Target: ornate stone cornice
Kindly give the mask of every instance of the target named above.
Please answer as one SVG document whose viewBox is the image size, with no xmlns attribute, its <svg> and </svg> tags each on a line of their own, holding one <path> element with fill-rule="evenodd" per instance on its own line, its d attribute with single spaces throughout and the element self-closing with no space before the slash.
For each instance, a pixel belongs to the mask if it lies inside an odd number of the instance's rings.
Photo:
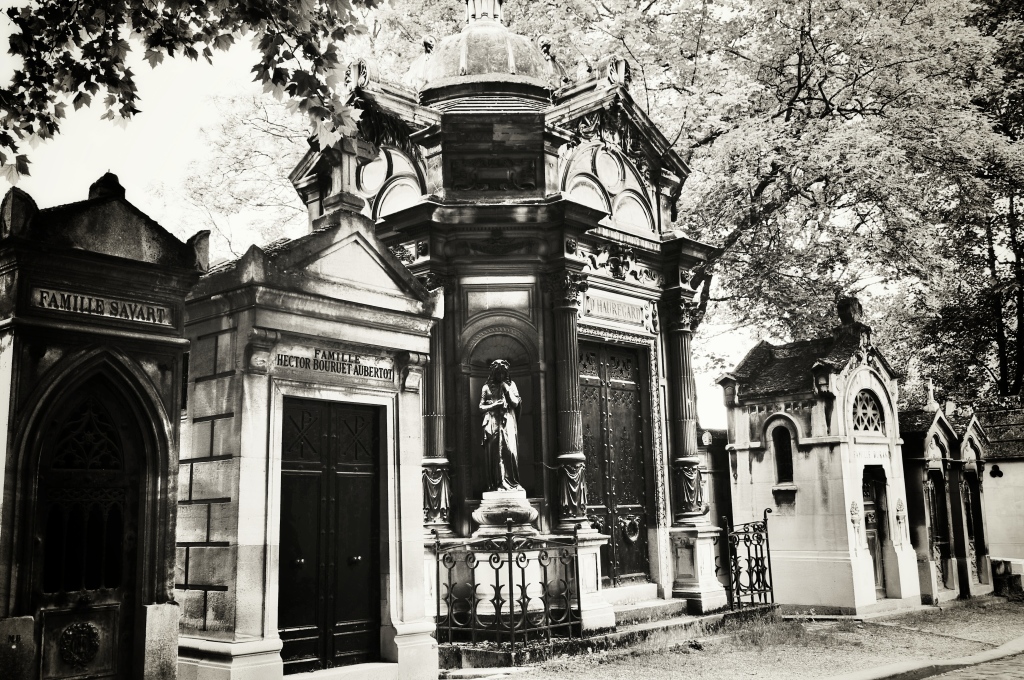
<svg viewBox="0 0 1024 680">
<path fill-rule="evenodd" d="M 438 288 L 443 288 L 447 291 L 452 291 L 457 280 L 454 276 L 433 272 L 429 272 L 418 277 L 421 283 L 430 291 L 435 290 Z"/>
<path fill-rule="evenodd" d="M 588 290 L 587 274 L 565 271 L 546 275 L 544 279 L 544 288 L 552 294 L 552 302 L 555 307 L 571 307 L 578 308 L 580 302 L 579 294 Z"/>
</svg>

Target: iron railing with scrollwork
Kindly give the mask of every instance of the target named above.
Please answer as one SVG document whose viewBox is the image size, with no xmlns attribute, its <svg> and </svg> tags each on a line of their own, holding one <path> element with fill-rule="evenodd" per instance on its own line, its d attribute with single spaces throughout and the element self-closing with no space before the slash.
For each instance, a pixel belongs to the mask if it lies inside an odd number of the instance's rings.
<svg viewBox="0 0 1024 680">
<path fill-rule="evenodd" d="M 730 607 L 732 609 L 769 604 L 774 604 L 774 596 L 767 519 L 771 509 L 766 507 L 762 520 L 741 524 L 734 527 L 726 516 L 722 518 L 722 526 L 727 528 L 728 563 L 729 569 L 727 593 Z"/>
<path fill-rule="evenodd" d="M 554 637 L 581 637 L 580 586 L 577 526 L 571 538 L 542 538 L 513 534 L 511 520 L 505 534 L 443 547 L 435 531 L 435 587 L 437 639 L 439 643 L 489 641 L 508 648 L 516 665 L 521 662 L 515 651 L 529 643 L 551 643 Z"/>
</svg>

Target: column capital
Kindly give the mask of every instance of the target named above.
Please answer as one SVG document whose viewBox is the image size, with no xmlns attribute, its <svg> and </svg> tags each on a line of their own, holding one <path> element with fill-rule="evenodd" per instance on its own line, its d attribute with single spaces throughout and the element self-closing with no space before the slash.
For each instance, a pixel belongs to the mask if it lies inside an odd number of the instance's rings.
<svg viewBox="0 0 1024 680">
<path fill-rule="evenodd" d="M 579 293 L 586 291 L 589 287 L 587 280 L 588 274 L 580 272 L 563 271 L 545 275 L 543 282 L 546 290 L 552 294 L 552 302 L 555 308 L 578 308 L 580 302 Z"/>
<path fill-rule="evenodd" d="M 662 324 L 667 330 L 673 331 L 692 332 L 693 328 L 697 321 L 698 311 L 697 304 L 680 297 L 671 299 L 663 299 L 659 301 L 659 305 Z"/>
</svg>

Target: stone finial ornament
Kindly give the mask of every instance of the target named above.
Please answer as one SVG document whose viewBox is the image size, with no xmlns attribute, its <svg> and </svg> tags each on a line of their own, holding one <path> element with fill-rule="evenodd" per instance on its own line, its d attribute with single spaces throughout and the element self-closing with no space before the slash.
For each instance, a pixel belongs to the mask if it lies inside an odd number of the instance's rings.
<svg viewBox="0 0 1024 680">
<path fill-rule="evenodd" d="M 862 306 L 857 298 L 852 296 L 840 299 L 837 303 L 837 308 L 838 314 L 843 325 L 846 326 L 857 324 L 861 322 L 863 311 Z"/>
</svg>

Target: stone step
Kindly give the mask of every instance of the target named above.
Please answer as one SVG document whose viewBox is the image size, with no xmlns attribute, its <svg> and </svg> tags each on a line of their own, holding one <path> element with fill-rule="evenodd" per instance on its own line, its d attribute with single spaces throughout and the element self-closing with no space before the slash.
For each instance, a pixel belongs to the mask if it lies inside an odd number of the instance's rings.
<svg viewBox="0 0 1024 680">
<path fill-rule="evenodd" d="M 680 599 L 667 600 L 659 599 L 653 599 L 629 604 L 622 604 L 614 606 L 616 627 L 628 626 L 634 624 L 676 618 L 687 614 L 686 600 Z"/>
<path fill-rule="evenodd" d="M 638 583 L 610 588 L 605 588 L 600 591 L 601 595 L 605 601 L 613 606 L 631 604 L 658 599 L 657 584 L 651 583 Z"/>
</svg>

